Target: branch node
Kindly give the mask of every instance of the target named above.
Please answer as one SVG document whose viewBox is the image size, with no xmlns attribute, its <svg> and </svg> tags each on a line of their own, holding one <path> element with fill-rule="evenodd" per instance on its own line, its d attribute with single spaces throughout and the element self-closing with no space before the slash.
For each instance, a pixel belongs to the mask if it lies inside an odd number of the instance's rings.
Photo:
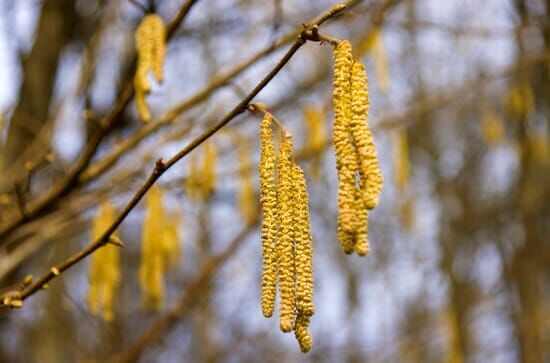
<svg viewBox="0 0 550 363">
<path fill-rule="evenodd" d="M 162 158 L 160 158 L 156 160 L 155 165 L 155 172 L 158 172 L 156 173 L 163 171 L 165 167 L 165 164 Z"/>
</svg>

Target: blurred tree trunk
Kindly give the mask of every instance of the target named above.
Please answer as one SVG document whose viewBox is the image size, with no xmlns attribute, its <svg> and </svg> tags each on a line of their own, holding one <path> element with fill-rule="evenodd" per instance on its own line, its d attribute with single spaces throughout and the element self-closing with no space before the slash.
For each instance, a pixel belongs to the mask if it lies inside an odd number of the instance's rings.
<svg viewBox="0 0 550 363">
<path fill-rule="evenodd" d="M 19 100 L 10 123 L 2 164 L 3 169 L 24 162 L 24 160 L 18 160 L 25 149 L 36 137 L 46 123 L 53 93 L 56 74 L 61 51 L 72 37 L 73 30 L 77 17 L 74 7 L 74 0 L 57 0 L 55 1 L 45 1 L 37 28 L 35 42 L 31 51 L 23 61 L 23 79 L 20 91 Z"/>
</svg>

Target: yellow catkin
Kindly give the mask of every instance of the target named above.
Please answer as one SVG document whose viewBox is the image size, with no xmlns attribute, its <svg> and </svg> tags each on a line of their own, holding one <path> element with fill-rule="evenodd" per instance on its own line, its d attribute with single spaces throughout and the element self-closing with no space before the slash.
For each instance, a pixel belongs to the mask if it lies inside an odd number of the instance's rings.
<svg viewBox="0 0 550 363">
<path fill-rule="evenodd" d="M 377 28 L 375 32 L 375 37 L 373 45 L 372 52 L 374 60 L 375 72 L 376 72 L 378 89 L 382 92 L 387 92 L 390 88 L 390 82 L 389 63 L 386 54 L 384 41 L 382 32 Z"/>
<path fill-rule="evenodd" d="M 198 153 L 192 153 L 189 157 L 188 164 L 187 177 L 183 180 L 185 180 L 185 188 L 187 196 L 191 200 L 200 200 L 201 196 L 200 187 L 200 173 L 198 165 Z"/>
<path fill-rule="evenodd" d="M 187 195 L 191 200 L 202 201 L 209 199 L 215 190 L 216 184 L 216 170 L 218 155 L 218 150 L 216 144 L 212 141 L 208 141 L 204 143 L 203 149 L 202 160 L 199 160 L 199 154 L 192 154 L 190 157 L 188 167 L 188 174 L 185 180 L 185 186 Z"/>
<path fill-rule="evenodd" d="M 310 319 L 311 317 L 299 312 L 296 319 L 295 328 L 295 335 L 296 339 L 299 343 L 300 349 L 303 353 L 308 353 L 311 349 L 313 344 L 313 340 L 311 335 L 308 330 Z"/>
<path fill-rule="evenodd" d="M 504 137 L 504 127 L 501 118 L 497 115 L 495 111 L 490 109 L 487 109 L 483 111 L 481 122 L 481 126 L 482 134 L 484 140 L 486 144 L 490 146 L 494 146 L 498 144 Z"/>
<path fill-rule="evenodd" d="M 110 244 L 107 244 L 92 254 L 89 278 L 90 286 L 88 294 L 88 301 L 89 309 L 92 314 L 97 315 L 101 309 L 103 318 L 108 321 L 112 320 L 114 316 L 114 306 L 115 294 L 120 281 L 119 252 L 118 247 Z M 100 206 L 97 215 L 93 221 L 92 228 L 92 240 L 99 238 L 112 223 L 115 218 L 115 210 L 111 203 L 107 202 L 103 202 Z"/>
<path fill-rule="evenodd" d="M 263 219 L 261 232 L 263 264 L 261 287 L 261 304 L 263 315 L 267 317 L 273 316 L 276 295 L 277 273 L 277 257 L 275 248 L 278 228 L 277 225 L 277 192 L 275 178 L 275 147 L 272 139 L 273 135 L 271 127 L 272 122 L 272 118 L 270 114 L 266 113 L 261 123 L 260 129 L 261 149 L 259 169 L 260 189 L 260 198 Z"/>
<path fill-rule="evenodd" d="M 163 72 L 166 50 L 166 31 L 164 22 L 162 18 L 155 14 L 145 16 L 149 18 L 151 31 L 153 38 L 153 58 L 151 66 L 154 75 L 158 82 L 162 82 L 163 78 Z"/>
<path fill-rule="evenodd" d="M 244 220 L 250 223 L 256 219 L 257 211 L 257 205 L 255 192 L 254 190 L 252 176 L 250 171 L 251 159 L 250 161 L 251 153 L 248 147 L 244 146 L 239 149 L 238 159 L 240 179 L 237 198 L 238 204 L 238 208 Z"/>
<path fill-rule="evenodd" d="M 306 149 L 316 153 L 311 160 L 311 176 L 317 180 L 321 174 L 321 154 L 320 152 L 327 139 L 326 130 L 324 126 L 324 115 L 322 110 L 312 105 L 306 105 L 303 110 L 304 118 L 306 122 L 308 136 Z"/>
<path fill-rule="evenodd" d="M 368 125 L 368 111 L 369 103 L 367 78 L 364 66 L 359 61 L 355 61 L 352 67 L 351 90 L 351 97 L 352 101 L 351 108 L 352 114 L 350 127 L 355 144 L 355 149 L 357 153 L 362 177 L 366 179 L 362 181 L 362 187 L 364 190 L 365 204 L 368 209 L 375 208 L 378 203 L 379 196 L 381 192 L 383 181 L 373 137 Z"/>
<path fill-rule="evenodd" d="M 357 159 L 356 154 L 351 143 L 349 130 L 351 115 L 351 96 L 350 92 L 352 64 L 352 55 L 351 44 L 345 40 L 338 43 L 334 49 L 333 105 L 334 109 L 333 139 L 338 173 L 338 237 L 345 253 L 351 253 L 353 249 L 352 235 L 356 227 L 355 204 L 355 194 L 354 190 L 356 183 Z"/>
<path fill-rule="evenodd" d="M 359 41 L 358 45 L 355 50 L 356 58 L 362 58 L 365 54 L 373 51 L 376 42 L 378 37 L 379 32 L 378 28 L 373 28 L 365 34 L 363 38 Z"/>
<path fill-rule="evenodd" d="M 396 131 L 392 134 L 394 149 L 394 162 L 395 184 L 398 189 L 402 191 L 405 190 L 409 182 L 410 174 L 410 165 L 409 154 L 408 139 L 407 134 L 405 129 L 401 129 Z"/>
<path fill-rule="evenodd" d="M 165 214 L 162 203 L 163 194 L 160 188 L 153 186 L 149 191 L 146 198 L 145 216 L 142 231 L 142 239 L 141 262 L 139 273 L 140 284 L 144 297 L 143 301 L 146 308 L 159 309 L 162 307 L 164 298 L 164 284 L 163 279 L 165 267 L 165 251 L 163 231 L 166 220 Z"/>
<path fill-rule="evenodd" d="M 141 120 L 145 122 L 149 121 L 151 119 L 151 115 L 145 99 L 146 92 L 142 89 L 138 87 L 140 87 L 136 81 L 134 81 L 135 89 L 135 98 L 136 108 L 138 112 L 138 114 Z"/>
<path fill-rule="evenodd" d="M 163 227 L 162 231 L 158 231 L 162 233 L 163 241 L 162 239 L 163 244 L 164 256 L 167 262 L 167 267 L 174 268 L 180 260 L 181 250 L 178 230 L 179 214 L 175 213 L 168 217 Z"/>
<path fill-rule="evenodd" d="M 278 271 L 278 275 L 280 294 L 279 315 L 280 319 L 280 329 L 284 332 L 289 332 L 293 329 L 294 325 L 295 289 L 295 280 L 293 234 L 292 195 L 292 140 L 290 134 L 284 132 L 280 145 L 277 163 L 277 207 L 279 211 L 279 231 L 277 241 Z"/>
<path fill-rule="evenodd" d="M 162 81 L 163 77 L 163 67 L 166 50 L 166 44 L 165 26 L 161 17 L 156 14 L 149 14 L 144 17 L 138 26 L 135 33 L 135 40 L 138 58 L 134 80 L 134 84 L 137 110 L 140 117 L 143 121 L 149 121 L 151 117 L 148 107 L 145 100 L 145 95 L 150 92 L 151 86 L 147 77 L 151 70 L 158 82 Z"/>
<path fill-rule="evenodd" d="M 202 178 L 202 182 L 200 185 L 201 189 L 201 193 L 203 200 L 207 200 L 211 196 L 215 190 L 216 180 L 216 168 L 218 156 L 218 150 L 216 144 L 212 141 L 207 141 L 204 145 L 204 152 L 203 167 L 201 172 Z"/>
<path fill-rule="evenodd" d="M 311 231 L 309 213 L 309 201 L 304 173 L 299 166 L 293 164 L 292 177 L 295 187 L 293 198 L 296 204 L 295 219 L 295 259 L 296 281 L 296 304 L 297 310 L 307 316 L 312 316 L 315 311 L 313 301 L 313 275 L 312 256 L 313 252 Z"/>
<path fill-rule="evenodd" d="M 359 221 L 355 236 L 355 240 L 354 249 L 355 253 L 360 256 L 365 256 L 369 253 L 368 230 L 368 210 L 364 204 L 361 191 L 356 189 L 357 197 L 356 201 L 360 204 L 358 206 L 357 217 Z"/>
</svg>

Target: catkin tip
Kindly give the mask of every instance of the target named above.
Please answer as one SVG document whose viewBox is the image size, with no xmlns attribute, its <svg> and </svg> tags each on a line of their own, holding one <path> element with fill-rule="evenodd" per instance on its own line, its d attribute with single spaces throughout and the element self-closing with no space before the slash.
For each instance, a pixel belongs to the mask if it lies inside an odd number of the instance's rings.
<svg viewBox="0 0 550 363">
<path fill-rule="evenodd" d="M 285 319 L 281 318 L 280 323 L 280 328 L 282 332 L 287 333 L 292 331 L 294 327 L 294 324 L 292 320 L 290 319 Z"/>
</svg>

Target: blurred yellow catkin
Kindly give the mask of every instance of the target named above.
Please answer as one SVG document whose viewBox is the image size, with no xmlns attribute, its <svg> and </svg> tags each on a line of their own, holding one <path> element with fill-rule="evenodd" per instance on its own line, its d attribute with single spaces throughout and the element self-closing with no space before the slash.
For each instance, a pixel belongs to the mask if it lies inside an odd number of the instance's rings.
<svg viewBox="0 0 550 363">
<path fill-rule="evenodd" d="M 137 52 L 137 61 L 136 72 L 134 77 L 135 99 L 137 110 L 142 121 L 148 121 L 152 118 L 145 100 L 145 95 L 150 92 L 151 88 L 148 78 L 149 72 L 152 72 L 157 81 L 161 82 L 163 79 L 163 67 L 166 50 L 166 35 L 165 26 L 162 18 L 156 14 L 147 14 L 142 20 L 138 26 L 135 33 L 135 40 Z"/>
<path fill-rule="evenodd" d="M 502 120 L 494 110 L 490 109 L 485 109 L 482 114 L 481 124 L 481 128 L 484 141 L 489 146 L 495 146 L 501 142 L 504 137 L 505 132 L 503 122 Z"/>
<path fill-rule="evenodd" d="M 388 92 L 391 86 L 389 66 L 389 62 L 386 53 L 384 39 L 382 31 L 378 28 L 374 28 L 366 34 L 362 41 L 359 42 L 356 53 L 356 57 L 360 58 L 367 53 L 371 53 L 373 57 L 378 89 L 382 92 Z"/>
<path fill-rule="evenodd" d="M 162 308 L 164 301 L 164 276 L 167 268 L 176 265 L 180 253 L 179 238 L 177 231 L 177 217 L 168 218 L 164 209 L 163 202 L 163 192 L 158 186 L 153 186 L 147 194 L 146 199 L 144 222 L 142 229 L 141 262 L 139 273 L 140 286 L 143 294 L 143 303 L 145 308 L 152 309 L 158 309 Z"/>
<path fill-rule="evenodd" d="M 394 162 L 394 179 L 396 187 L 402 192 L 406 189 L 409 182 L 410 172 L 410 167 L 409 150 L 407 133 L 405 129 L 402 128 L 392 133 L 394 156 L 393 158 Z"/>
<path fill-rule="evenodd" d="M 518 117 L 527 117 L 534 111 L 535 107 L 535 101 L 533 91 L 529 83 L 525 81 L 521 81 L 516 83 L 512 85 L 508 91 L 506 102 L 507 107 L 510 112 Z"/>
<path fill-rule="evenodd" d="M 178 229 L 181 216 L 179 213 L 173 213 L 168 216 L 166 222 L 165 222 L 163 230 L 158 232 L 162 233 L 163 241 L 163 246 L 165 258 L 167 262 L 167 267 L 172 268 L 176 267 L 180 260 L 182 251 Z"/>
<path fill-rule="evenodd" d="M 246 143 L 240 147 L 238 155 L 239 179 L 239 183 L 237 196 L 238 208 L 242 217 L 246 222 L 251 223 L 256 219 L 257 213 L 257 209 L 256 194 L 254 189 L 250 166 L 252 165 L 251 156 L 251 151 L 248 145 Z"/>
<path fill-rule="evenodd" d="M 103 319 L 110 322 L 114 316 L 114 308 L 115 296 L 120 280 L 119 247 L 112 244 L 106 244 L 92 254 L 89 275 L 88 305 L 90 312 L 94 315 L 98 315 L 101 310 Z M 92 223 L 92 240 L 97 240 L 115 220 L 115 210 L 110 202 L 106 201 L 100 205 L 97 214 Z"/>
<path fill-rule="evenodd" d="M 199 154 L 195 153 L 191 154 L 189 158 L 188 176 L 185 179 L 185 187 L 187 195 L 191 200 L 200 201 L 207 201 L 215 191 L 216 183 L 216 171 L 218 155 L 218 150 L 216 144 L 210 140 L 204 143 L 202 150 L 203 151 L 202 160 L 199 160 Z M 202 161 L 202 167 L 198 163 Z"/>
<path fill-rule="evenodd" d="M 327 132 L 324 124 L 325 116 L 322 109 L 312 104 L 307 104 L 302 111 L 307 129 L 307 137 L 306 150 L 310 151 L 314 153 L 310 161 L 311 169 L 311 176 L 315 179 L 319 179 L 321 175 L 322 149 L 327 141 Z"/>
</svg>

